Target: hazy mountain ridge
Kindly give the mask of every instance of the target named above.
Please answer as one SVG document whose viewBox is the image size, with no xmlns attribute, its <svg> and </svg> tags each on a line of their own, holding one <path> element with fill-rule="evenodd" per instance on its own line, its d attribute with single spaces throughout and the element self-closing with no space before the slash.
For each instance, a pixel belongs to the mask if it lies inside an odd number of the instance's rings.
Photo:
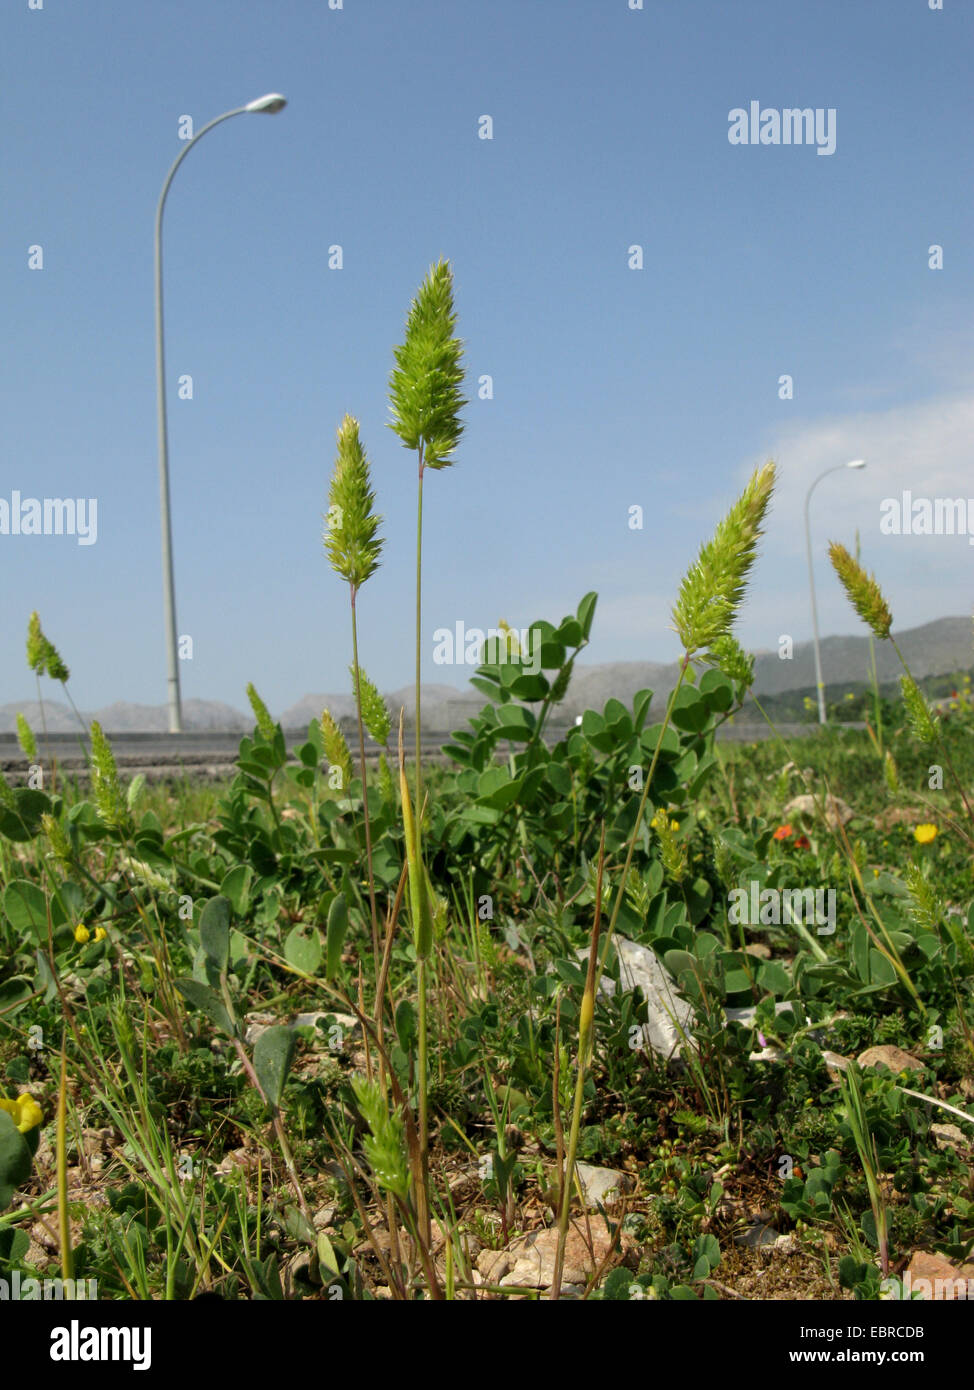
<svg viewBox="0 0 974 1390">
<path fill-rule="evenodd" d="M 572 718 L 586 708 L 602 709 L 611 696 L 629 704 L 638 689 L 654 690 L 654 715 L 678 679 L 678 663 L 614 662 L 588 666 L 577 664 L 558 722 Z M 896 635 L 901 650 L 917 679 L 946 673 L 972 665 L 972 626 L 970 617 L 945 617 Z M 776 651 L 762 652 L 755 657 L 755 694 L 772 695 L 815 685 L 814 648 L 811 642 L 796 643 L 792 659 L 782 661 Z M 426 729 L 445 731 L 459 726 L 485 702 L 478 691 L 433 683 L 422 687 L 423 721 Z M 821 641 L 823 677 L 828 688 L 866 679 L 869 665 L 869 636 L 830 636 Z M 107 733 L 164 732 L 169 728 L 166 705 L 152 706 L 119 701 L 101 709 L 82 713 L 86 721 L 97 719 Z M 254 722 L 251 715 L 220 701 L 189 699 L 183 702 L 184 728 L 188 731 L 250 731 Z M 303 730 L 327 707 L 337 719 L 351 718 L 355 712 L 352 694 L 308 694 L 277 716 L 286 730 Z M 22 712 L 37 735 L 43 730 L 40 705 L 36 699 L 0 706 L 0 732 L 15 732 L 17 714 Z M 53 699 L 43 702 L 47 729 L 53 733 L 81 732 L 75 715 L 67 704 Z M 901 670 L 896 654 L 888 642 L 874 641 L 878 678 L 882 683 L 898 676 Z M 414 710 L 414 687 L 409 685 L 384 694 L 395 724 L 401 706 L 410 718 Z"/>
</svg>

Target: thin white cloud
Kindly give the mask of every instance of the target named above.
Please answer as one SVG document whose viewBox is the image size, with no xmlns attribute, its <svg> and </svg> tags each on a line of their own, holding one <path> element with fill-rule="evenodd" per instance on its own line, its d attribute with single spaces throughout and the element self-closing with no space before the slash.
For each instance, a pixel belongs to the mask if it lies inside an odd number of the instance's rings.
<svg viewBox="0 0 974 1390">
<path fill-rule="evenodd" d="M 774 435 L 764 456 L 774 457 L 779 466 L 779 481 L 758 567 L 746 626 L 755 634 L 778 614 L 795 612 L 794 628 L 803 636 L 810 625 L 804 518 L 805 497 L 812 481 L 826 469 L 858 457 L 867 459 L 866 469 L 835 472 L 816 485 L 809 508 L 821 633 L 858 631 L 860 627 L 827 561 L 827 543 L 834 539 L 853 551 L 859 530 L 862 564 L 874 572 L 893 610 L 895 626 L 900 629 L 969 610 L 974 590 L 974 550 L 966 535 L 915 536 L 883 534 L 880 528 L 883 501 L 909 491 L 914 498 L 974 498 L 974 395 L 967 393 L 881 411 L 863 412 L 813 423 L 799 423 Z"/>
<path fill-rule="evenodd" d="M 974 498 L 974 395 L 968 393 L 878 411 L 864 411 L 776 430 L 763 453 L 743 463 L 725 502 L 729 503 L 757 464 L 774 457 L 780 471 L 773 505 L 738 627 L 739 638 L 752 650 L 776 649 L 780 634 L 807 641 L 812 630 L 803 507 L 809 485 L 824 470 L 858 457 L 867 459 L 866 469 L 835 472 L 815 487 L 810 512 L 820 635 L 864 632 L 828 562 L 827 546 L 834 539 L 853 551 L 859 530 L 862 563 L 877 577 L 893 611 L 896 631 L 969 610 L 974 599 L 974 549 L 965 535 L 920 536 L 884 535 L 880 530 L 881 502 L 909 490 L 915 497 Z M 675 577 L 673 593 L 618 593 L 600 598 L 589 659 L 670 659 L 675 655 L 670 613 L 679 580 Z M 620 643 L 632 648 L 632 657 L 619 654 Z M 688 565 L 696 553 L 696 543 L 685 558 Z"/>
</svg>

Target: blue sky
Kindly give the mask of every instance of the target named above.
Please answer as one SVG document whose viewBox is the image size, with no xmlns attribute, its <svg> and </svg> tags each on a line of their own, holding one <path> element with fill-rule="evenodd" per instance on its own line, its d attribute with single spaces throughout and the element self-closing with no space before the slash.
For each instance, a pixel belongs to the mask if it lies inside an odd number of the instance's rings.
<svg viewBox="0 0 974 1390">
<path fill-rule="evenodd" d="M 426 476 L 423 678 L 461 685 L 469 670 L 433 665 L 434 629 L 560 619 L 591 588 L 601 596 L 587 661 L 673 659 L 670 608 L 683 571 L 756 464 L 774 456 L 782 470 L 779 493 L 738 632 L 753 650 L 812 635 L 801 506 L 809 482 L 825 468 L 863 455 L 867 469 L 828 477 L 815 491 L 813 519 L 822 633 L 859 631 L 824 557 L 829 538 L 854 546 L 882 581 L 899 628 L 970 610 L 973 551 L 966 535 L 881 535 L 881 502 L 891 496 L 974 497 L 974 275 L 970 72 L 974 11 L 955 0 L 932 12 L 926 0 L 746 0 L 628 5 L 628 0 L 382 0 L 155 3 L 8 0 L 1 19 L 0 289 L 4 310 L 0 496 L 98 498 L 98 542 L 81 547 L 73 536 L 0 536 L 0 704 L 33 696 L 22 652 L 32 608 L 72 668 L 72 692 L 83 709 L 121 699 L 158 704 L 166 697 L 159 530 L 152 261 L 155 207 L 186 114 L 196 127 L 271 90 L 289 98 L 280 115 L 242 115 L 209 132 L 179 168 L 165 211 L 165 308 L 177 613 L 195 656 L 181 665 L 183 695 L 242 705 L 251 678 L 277 713 L 306 692 L 348 688 L 348 591 L 326 564 L 320 538 L 337 428 L 346 410 L 359 418 L 386 534 L 384 562 L 359 597 L 362 663 L 385 689 L 407 683 L 412 675 L 415 463 L 388 426 L 387 381 L 411 298 L 432 261 L 452 261 L 469 401 L 455 466 Z M 836 147 L 730 144 L 728 113 L 755 100 L 764 108 L 834 108 Z M 193 401 L 176 398 L 180 374 L 193 375 Z M 28 270 L 28 247 L 40 245 L 44 269 Z M 928 268 L 930 245 L 943 246 L 943 270 Z M 328 269 L 329 246 L 342 246 L 343 269 Z M 794 377 L 793 400 L 778 399 L 783 374 Z M 493 378 L 493 400 L 477 399 L 482 375 Z M 477 138 L 482 115 L 493 118 L 493 140 Z M 629 268 L 630 246 L 643 247 L 643 270 Z M 628 526 L 633 505 L 644 507 L 643 530 Z"/>
</svg>

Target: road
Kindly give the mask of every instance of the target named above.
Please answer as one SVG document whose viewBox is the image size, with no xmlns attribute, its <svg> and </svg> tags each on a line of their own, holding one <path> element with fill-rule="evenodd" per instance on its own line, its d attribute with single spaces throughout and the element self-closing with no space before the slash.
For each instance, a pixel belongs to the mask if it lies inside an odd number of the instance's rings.
<svg viewBox="0 0 974 1390">
<path fill-rule="evenodd" d="M 117 765 L 131 775 L 141 771 L 152 781 L 187 775 L 202 780 L 215 780 L 227 777 L 238 752 L 241 735 L 235 732 L 200 731 L 173 735 L 158 733 L 121 733 L 109 735 Z M 73 734 L 36 735 L 42 764 L 52 755 L 63 773 L 86 777 L 86 759 L 80 747 L 80 732 Z M 29 765 L 13 733 L 0 733 L 0 767 L 14 785 L 24 781 Z M 726 724 L 719 730 L 718 739 L 733 741 L 762 741 L 771 736 L 766 724 Z M 426 732 L 423 737 L 423 755 L 431 761 L 444 760 L 440 748 L 451 736 L 446 732 Z M 782 724 L 777 730 L 783 737 L 790 738 L 815 735 L 819 727 L 813 724 Z M 292 748 L 304 740 L 307 731 L 299 730 L 287 734 L 287 743 Z M 548 742 L 557 741 L 565 731 L 564 726 L 548 730 Z M 366 751 L 371 760 L 377 757 L 378 749 L 374 744 Z M 354 752 L 354 742 L 349 729 L 346 734 Z M 407 754 L 412 748 L 411 736 L 407 736 Z M 864 728 L 862 724 L 842 726 Z"/>
</svg>

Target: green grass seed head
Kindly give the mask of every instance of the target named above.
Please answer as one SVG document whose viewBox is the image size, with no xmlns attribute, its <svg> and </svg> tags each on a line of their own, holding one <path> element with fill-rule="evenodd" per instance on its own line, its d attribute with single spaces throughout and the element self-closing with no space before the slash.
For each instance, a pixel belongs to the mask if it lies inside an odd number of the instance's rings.
<svg viewBox="0 0 974 1390">
<path fill-rule="evenodd" d="M 342 790 L 347 792 L 351 784 L 352 776 L 352 760 L 346 739 L 329 710 L 324 709 L 320 719 L 320 725 L 325 753 L 332 768 L 340 768 L 342 775 Z"/>
<path fill-rule="evenodd" d="M 946 918 L 945 907 L 932 885 L 924 875 L 919 865 L 914 862 L 908 866 L 906 874 L 906 885 L 909 896 L 908 910 L 915 924 L 923 930 L 936 934 L 940 925 Z"/>
<path fill-rule="evenodd" d="M 23 713 L 17 713 L 17 736 L 19 745 L 27 758 L 34 762 L 38 761 L 38 754 L 35 736 Z"/>
<path fill-rule="evenodd" d="M 246 694 L 254 714 L 255 722 L 260 733 L 266 740 L 271 741 L 275 735 L 275 725 L 265 704 L 253 684 L 249 682 L 246 687 Z"/>
<path fill-rule="evenodd" d="M 98 721 L 91 721 L 91 746 L 92 782 L 96 805 L 102 820 L 107 825 L 123 831 L 128 826 L 128 815 L 117 772 L 115 760 L 109 743 Z"/>
<path fill-rule="evenodd" d="M 716 639 L 705 659 L 708 663 L 716 666 L 727 678 L 749 690 L 754 682 L 754 656 L 746 653 L 732 633 L 726 633 Z"/>
<path fill-rule="evenodd" d="M 371 737 L 378 743 L 384 747 L 387 743 L 391 727 L 391 716 L 379 691 L 363 669 L 359 667 L 359 684 L 361 703 L 362 719 Z M 355 674 L 354 667 L 349 668 L 354 684 Z"/>
<path fill-rule="evenodd" d="M 395 787 L 390 767 L 386 755 L 383 751 L 379 756 L 378 765 L 378 787 L 383 801 L 389 804 L 395 804 Z"/>
<path fill-rule="evenodd" d="M 44 674 L 45 664 L 44 640 L 42 632 L 38 613 L 35 611 L 30 614 L 27 642 L 27 659 L 29 668 L 39 674 Z"/>
<path fill-rule="evenodd" d="M 43 633 L 38 613 L 33 611 L 29 620 L 27 644 L 27 658 L 29 667 L 39 675 L 45 674 L 62 683 L 66 682 L 70 676 L 69 670 L 55 647 Z"/>
<path fill-rule="evenodd" d="M 65 869 L 73 863 L 73 854 L 69 840 L 60 822 L 51 813 L 44 813 L 41 817 L 42 828 L 51 846 L 51 850 L 58 861 Z"/>
<path fill-rule="evenodd" d="M 411 305 L 407 319 L 404 343 L 393 351 L 397 365 L 390 377 L 389 399 L 392 418 L 390 426 L 409 450 L 423 447 L 423 465 L 436 469 L 449 466 L 464 428 L 458 414 L 467 403 L 459 391 L 463 380 L 461 341 L 454 336 L 456 317 L 453 302 L 453 278 L 449 263 L 442 261 L 431 267 Z"/>
<path fill-rule="evenodd" d="M 775 464 L 770 461 L 754 473 L 744 491 L 718 525 L 712 539 L 704 544 L 683 580 L 673 612 L 674 625 L 688 657 L 702 649 L 714 650 L 719 641 L 729 633 L 744 595 L 748 575 L 756 557 L 758 541 L 775 482 Z"/>
<path fill-rule="evenodd" d="M 833 541 L 829 547 L 829 556 L 834 569 L 855 611 L 879 639 L 889 638 L 892 621 L 892 614 L 875 578 L 867 574 L 845 547 Z"/>
<path fill-rule="evenodd" d="M 409 1176 L 403 1141 L 403 1122 L 398 1114 L 393 1113 L 378 1081 L 368 1079 L 360 1074 L 350 1079 L 359 1109 L 371 1132 L 363 1141 L 363 1148 L 376 1182 L 386 1191 L 405 1201 L 409 1188 Z"/>
<path fill-rule="evenodd" d="M 337 453 L 329 491 L 329 507 L 323 539 L 326 553 L 333 569 L 356 590 L 375 572 L 378 566 L 383 543 L 378 533 L 381 517 L 374 512 L 375 497 L 370 484 L 369 464 L 360 439 L 358 421 L 346 413 L 337 433 Z"/>
<path fill-rule="evenodd" d="M 901 691 L 911 731 L 921 744 L 935 743 L 939 734 L 939 719 L 933 715 L 922 692 L 910 676 L 904 674 L 900 679 Z"/>
</svg>

